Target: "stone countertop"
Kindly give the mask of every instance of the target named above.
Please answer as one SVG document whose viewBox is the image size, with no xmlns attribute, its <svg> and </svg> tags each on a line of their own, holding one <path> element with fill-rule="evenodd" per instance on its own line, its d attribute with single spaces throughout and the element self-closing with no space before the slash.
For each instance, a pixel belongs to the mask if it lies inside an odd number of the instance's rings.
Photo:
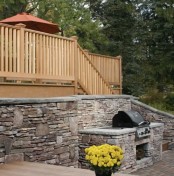
<svg viewBox="0 0 174 176">
<path fill-rule="evenodd" d="M 110 126 L 105 126 L 107 127 L 93 128 L 81 130 L 78 132 L 84 134 L 84 133 L 87 134 L 94 134 L 109 135 L 119 135 L 131 133 L 135 133 L 136 129 L 137 128 L 122 128 L 124 129 L 118 128 L 114 128 Z"/>
<path fill-rule="evenodd" d="M 164 125 L 164 123 L 162 123 L 152 122 L 150 125 L 151 128 L 159 127 L 163 127 Z"/>
<path fill-rule="evenodd" d="M 84 134 L 93 134 L 108 135 L 114 135 L 116 136 L 125 134 L 134 133 L 136 132 L 136 127 L 132 128 L 114 128 L 110 126 L 105 126 L 107 127 L 91 128 L 80 130 L 79 129 L 79 133 Z M 152 128 L 164 126 L 162 123 L 151 123 L 150 126 Z"/>
</svg>

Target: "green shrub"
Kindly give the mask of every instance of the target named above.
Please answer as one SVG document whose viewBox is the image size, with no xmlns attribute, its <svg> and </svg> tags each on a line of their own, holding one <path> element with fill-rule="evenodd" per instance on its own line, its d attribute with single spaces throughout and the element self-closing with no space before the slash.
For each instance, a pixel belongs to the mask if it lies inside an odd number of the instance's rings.
<svg viewBox="0 0 174 176">
<path fill-rule="evenodd" d="M 153 103 L 157 104 L 155 103 L 161 103 L 161 102 L 164 98 L 164 94 L 160 92 L 156 89 L 150 89 L 147 94 L 146 94 L 141 97 L 140 96 L 140 101 L 141 101 L 147 104 L 153 104 L 151 103 L 155 104 Z"/>
<path fill-rule="evenodd" d="M 165 103 L 167 108 L 168 109 L 172 111 L 174 111 L 174 93 L 171 93 L 167 95 L 165 99 Z"/>
<path fill-rule="evenodd" d="M 148 105 L 160 110 L 163 111 L 174 114 L 174 93 L 170 93 L 166 95 L 165 93 L 160 92 L 156 89 L 149 89 L 148 93 L 140 97 L 140 101 L 141 101 L 146 104 L 148 104 Z"/>
</svg>

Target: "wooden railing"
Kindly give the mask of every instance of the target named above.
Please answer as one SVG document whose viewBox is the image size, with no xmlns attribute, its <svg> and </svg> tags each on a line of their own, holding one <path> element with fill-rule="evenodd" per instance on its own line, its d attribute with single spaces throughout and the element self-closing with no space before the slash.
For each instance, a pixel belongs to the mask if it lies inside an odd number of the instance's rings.
<svg viewBox="0 0 174 176">
<path fill-rule="evenodd" d="M 66 38 L 58 37 L 54 35 L 45 34 L 20 27 L 14 27 L 6 25 L 1 25 L 0 41 L 0 66 L 1 76 L 29 78 L 46 79 L 69 80 L 74 80 L 74 57 L 71 57 L 71 52 L 74 48 L 74 44 L 73 40 Z"/>
<path fill-rule="evenodd" d="M 58 82 L 62 81 L 69 82 L 73 83 L 75 87 L 75 94 L 78 94 L 78 90 L 79 86 L 83 89 L 84 93 L 89 94 L 112 94 L 114 93 L 111 88 L 109 82 L 118 82 L 121 86 L 120 75 L 121 72 L 120 67 L 120 59 L 115 59 L 112 63 L 112 58 L 105 56 L 100 56 L 100 58 L 97 58 L 98 55 L 93 54 L 84 52 L 77 42 L 76 38 L 67 38 L 31 30 L 25 28 L 21 25 L 12 26 L 3 24 L 0 24 L 0 77 L 6 80 L 30 80 L 41 83 L 51 81 Z M 106 62 L 111 64 L 106 67 L 99 67 L 101 64 L 101 59 L 103 66 Z M 108 72 L 106 71 L 108 68 Z"/>
<path fill-rule="evenodd" d="M 121 56 L 114 57 L 97 54 L 91 53 L 90 54 L 87 50 L 86 52 L 90 59 L 100 73 L 106 81 L 107 83 L 111 85 L 116 92 L 120 94 L 122 91 L 122 77 Z"/>
<path fill-rule="evenodd" d="M 78 62 L 78 82 L 80 82 L 86 89 L 87 93 L 94 94 L 113 94 L 112 89 L 111 89 L 109 84 L 107 84 L 107 83 L 100 73 L 96 68 L 95 66 L 90 60 L 88 56 L 80 47 L 78 44 L 77 54 Z"/>
</svg>

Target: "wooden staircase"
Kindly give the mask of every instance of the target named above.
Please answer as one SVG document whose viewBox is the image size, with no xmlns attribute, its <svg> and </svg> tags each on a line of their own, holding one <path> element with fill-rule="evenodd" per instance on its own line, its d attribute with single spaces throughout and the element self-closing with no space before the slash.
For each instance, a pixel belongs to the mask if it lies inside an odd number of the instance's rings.
<svg viewBox="0 0 174 176">
<path fill-rule="evenodd" d="M 77 61 L 78 65 L 77 80 L 78 83 L 85 93 L 86 94 L 114 94 L 110 86 L 103 77 L 92 62 L 89 57 L 79 45 L 77 47 Z"/>
</svg>

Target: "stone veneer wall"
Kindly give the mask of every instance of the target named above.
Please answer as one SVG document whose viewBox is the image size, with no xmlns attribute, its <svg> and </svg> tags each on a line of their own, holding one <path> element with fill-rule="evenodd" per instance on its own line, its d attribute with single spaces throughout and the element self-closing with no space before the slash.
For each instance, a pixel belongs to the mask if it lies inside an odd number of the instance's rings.
<svg viewBox="0 0 174 176">
<path fill-rule="evenodd" d="M 114 114 L 119 110 L 127 110 L 131 109 L 131 96 L 126 96 L 78 96 L 42 99 L 0 99 L 0 163 L 7 163 L 14 160 L 20 160 L 40 162 L 61 165 L 78 167 L 78 130 L 80 129 L 103 126 L 107 124 L 111 124 L 111 120 Z"/>
<path fill-rule="evenodd" d="M 120 110 L 130 110 L 131 108 L 131 99 L 134 97 L 130 96 L 123 95 L 121 96 L 78 96 L 79 100 L 78 101 L 78 111 L 77 113 L 79 126 L 79 130 L 82 129 L 86 128 L 99 127 L 110 125 L 112 124 L 112 119 L 115 114 Z"/>
<path fill-rule="evenodd" d="M 106 126 L 111 124 L 112 117 L 120 110 L 130 110 L 131 108 L 139 110 L 144 108 L 136 104 L 132 96 L 122 95 L 114 95 L 112 96 L 79 96 L 65 97 L 41 99 L 0 99 L 0 163 L 7 163 L 13 160 L 21 160 L 43 162 L 53 164 L 77 167 L 79 154 L 78 149 L 78 130 L 89 128 Z M 172 127 L 170 123 L 174 119 L 167 116 L 165 121 L 165 115 L 162 120 L 167 124 L 165 134 L 168 132 L 167 128 L 171 129 Z M 154 121 L 159 121 L 157 117 Z M 153 110 L 155 118 L 156 113 Z"/>
<path fill-rule="evenodd" d="M 147 105 L 136 100 L 131 99 L 131 105 L 132 109 L 138 111 L 141 115 L 142 113 L 143 117 L 151 122 L 157 122 L 164 123 L 164 129 L 163 138 L 164 142 L 169 142 L 169 149 L 174 149 L 174 115 L 160 111 Z"/>
<path fill-rule="evenodd" d="M 1 106 L 0 107 L 0 163 L 7 163 L 14 160 L 36 161 L 49 163 L 54 164 L 59 164 L 69 166 L 73 165 L 74 166 L 78 166 L 78 138 L 77 125 L 78 123 L 76 113 L 77 115 L 77 102 L 75 98 L 62 98 L 60 99 L 1 99 L 0 102 Z"/>
</svg>

